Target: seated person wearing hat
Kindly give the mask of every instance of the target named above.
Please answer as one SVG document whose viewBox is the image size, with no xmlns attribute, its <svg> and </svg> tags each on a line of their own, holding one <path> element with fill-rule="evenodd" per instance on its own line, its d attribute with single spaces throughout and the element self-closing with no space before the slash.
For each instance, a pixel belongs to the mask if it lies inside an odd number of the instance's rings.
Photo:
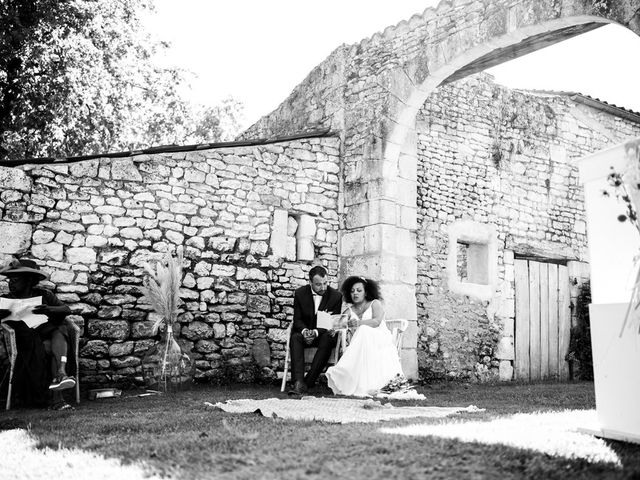
<svg viewBox="0 0 640 480">
<path fill-rule="evenodd" d="M 7 267 L 0 271 L 0 275 L 8 276 L 9 294 L 4 298 L 15 299 L 26 299 L 41 296 L 41 305 L 30 307 L 31 313 L 47 316 L 47 321 L 31 329 L 23 320 L 11 320 L 11 310 L 0 308 L 0 320 L 13 328 L 16 334 L 17 354 L 13 383 L 16 394 L 24 405 L 42 406 L 46 404 L 48 391 L 53 392 L 52 407 L 58 409 L 71 408 L 63 399 L 61 391 L 75 386 L 75 379 L 67 375 L 67 358 L 74 358 L 73 354 L 68 356 L 69 336 L 64 320 L 71 310 L 59 300 L 53 292 L 37 286 L 40 281 L 47 278 L 46 274 L 39 270 L 34 260 L 15 260 Z"/>
</svg>

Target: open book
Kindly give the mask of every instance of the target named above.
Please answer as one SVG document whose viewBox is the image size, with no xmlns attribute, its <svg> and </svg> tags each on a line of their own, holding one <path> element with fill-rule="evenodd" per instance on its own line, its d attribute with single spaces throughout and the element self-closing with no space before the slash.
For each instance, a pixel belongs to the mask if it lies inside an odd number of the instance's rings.
<svg viewBox="0 0 640 480">
<path fill-rule="evenodd" d="M 31 313 L 34 307 L 42 304 L 42 296 L 23 299 L 13 299 L 0 297 L 0 309 L 6 309 L 11 311 L 10 315 L 1 321 L 22 321 L 31 328 L 35 328 L 40 325 L 46 323 L 48 319 L 47 315 Z"/>
<path fill-rule="evenodd" d="M 340 321 L 341 314 L 331 314 L 325 311 L 318 311 L 316 316 L 317 322 L 316 324 L 317 328 L 332 329 L 340 328 L 344 328 L 344 326 L 341 326 L 339 321 Z"/>
</svg>

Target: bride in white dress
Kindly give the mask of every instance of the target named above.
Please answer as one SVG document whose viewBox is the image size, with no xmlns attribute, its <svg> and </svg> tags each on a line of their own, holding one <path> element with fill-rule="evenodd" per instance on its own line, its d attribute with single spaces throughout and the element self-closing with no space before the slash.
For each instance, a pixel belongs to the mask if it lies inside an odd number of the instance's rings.
<svg viewBox="0 0 640 480">
<path fill-rule="evenodd" d="M 327 369 L 326 375 L 329 386 L 335 394 L 364 397 L 374 395 L 391 380 L 402 373 L 400 360 L 390 332 L 384 321 L 384 308 L 380 300 L 379 289 L 376 282 L 362 277 L 348 277 L 341 287 L 344 300 L 350 305 L 345 312 L 348 318 L 348 326 L 356 330 L 346 350 L 336 365 Z"/>
</svg>

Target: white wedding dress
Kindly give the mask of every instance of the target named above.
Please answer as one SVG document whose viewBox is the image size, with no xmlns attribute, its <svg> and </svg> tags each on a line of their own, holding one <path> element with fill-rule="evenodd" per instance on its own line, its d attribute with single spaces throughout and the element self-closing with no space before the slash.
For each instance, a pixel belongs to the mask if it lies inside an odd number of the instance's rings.
<svg viewBox="0 0 640 480">
<path fill-rule="evenodd" d="M 372 327 L 365 325 L 358 327 L 343 355 L 335 366 L 329 367 L 326 372 L 328 383 L 334 394 L 363 397 L 375 395 L 379 390 L 398 374 L 403 374 L 399 357 L 390 332 L 383 319 L 378 327 Z M 372 316 L 372 309 L 370 304 L 360 320 L 370 320 Z"/>
</svg>

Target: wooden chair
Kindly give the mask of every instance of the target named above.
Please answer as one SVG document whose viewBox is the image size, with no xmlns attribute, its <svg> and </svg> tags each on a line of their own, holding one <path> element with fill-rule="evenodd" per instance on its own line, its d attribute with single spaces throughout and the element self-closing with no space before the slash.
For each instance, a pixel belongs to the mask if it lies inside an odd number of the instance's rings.
<svg viewBox="0 0 640 480">
<path fill-rule="evenodd" d="M 12 385 L 14 371 L 17 354 L 16 338 L 14 329 L 4 322 L 1 325 L 10 362 L 10 369 L 8 390 L 6 404 L 6 410 L 9 410 L 11 405 Z M 74 351 L 76 366 L 76 371 L 75 379 L 76 381 L 75 390 L 76 404 L 80 403 L 79 361 L 79 351 L 80 329 L 72 320 L 65 319 L 68 330 Z"/>
<path fill-rule="evenodd" d="M 332 365 L 336 364 L 346 347 L 346 335 L 344 334 L 345 330 L 337 330 L 337 337 L 338 335 L 336 346 L 332 351 L 329 358 L 328 365 Z M 281 385 L 281 392 L 285 391 L 287 376 L 290 365 L 290 338 L 293 324 L 292 320 L 287 330 L 286 336 L 287 340 L 286 345 L 285 361 L 283 375 Z M 305 348 L 304 352 L 305 354 L 305 365 L 311 363 L 318 348 Z"/>
</svg>

